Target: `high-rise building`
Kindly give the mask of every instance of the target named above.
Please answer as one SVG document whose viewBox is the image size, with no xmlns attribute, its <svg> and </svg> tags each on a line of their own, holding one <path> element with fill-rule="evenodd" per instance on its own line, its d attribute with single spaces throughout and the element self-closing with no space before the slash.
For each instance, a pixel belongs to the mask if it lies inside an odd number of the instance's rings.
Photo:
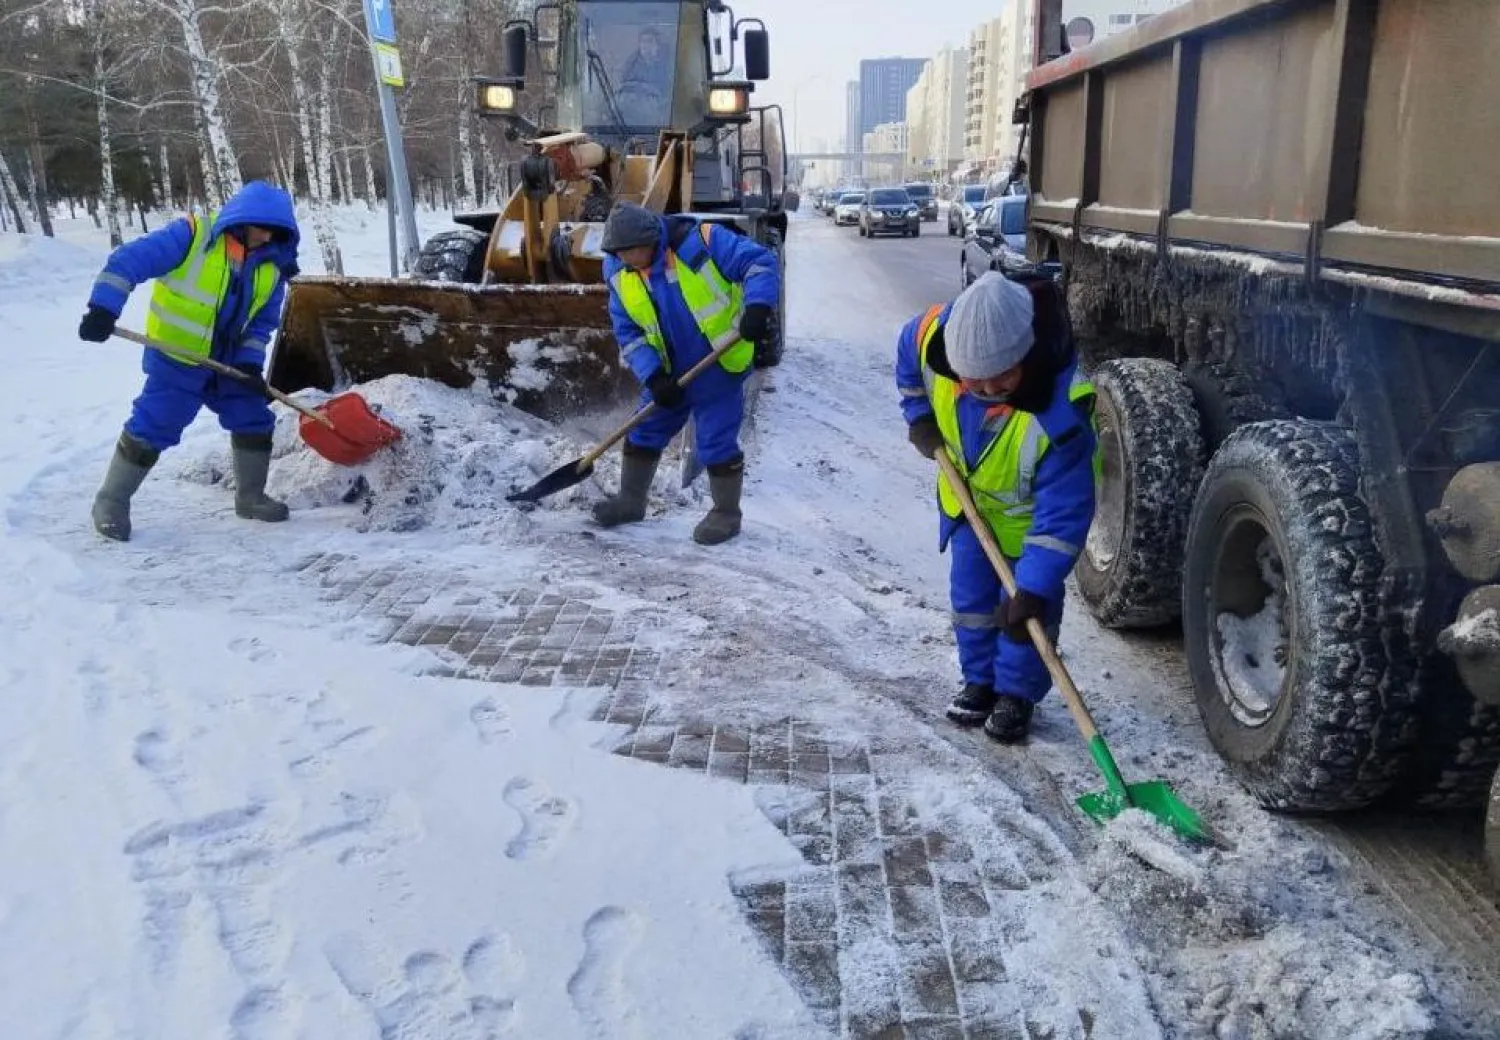
<svg viewBox="0 0 1500 1040">
<path fill-rule="evenodd" d="M 1000 56 L 1004 50 L 1004 19 L 996 18 L 977 25 L 970 33 L 966 79 L 963 155 L 968 167 L 975 169 L 983 167 L 995 155 L 995 131 L 998 121 Z"/>
<path fill-rule="evenodd" d="M 880 124 L 905 122 L 906 117 L 906 94 L 919 77 L 926 62 L 924 58 L 897 58 L 865 59 L 860 62 L 860 105 L 859 122 L 861 134 L 873 131 Z"/>
<path fill-rule="evenodd" d="M 862 153 L 863 130 L 861 129 L 860 84 L 856 81 L 846 81 L 846 122 L 844 138 L 844 150 L 849 153 L 858 154 Z M 858 174 L 858 162 L 845 164 L 843 176 L 852 177 Z"/>
<path fill-rule="evenodd" d="M 1064 0 L 1062 14 L 1063 21 L 1071 49 L 1079 49 L 1093 42 L 1127 30 L 1157 14 L 1180 5 L 1186 0 Z"/>
<path fill-rule="evenodd" d="M 946 175 L 963 156 L 965 105 L 968 53 L 965 49 L 945 47 L 926 63 L 917 82 L 907 93 L 908 156 L 910 172 L 918 176 Z"/>
</svg>

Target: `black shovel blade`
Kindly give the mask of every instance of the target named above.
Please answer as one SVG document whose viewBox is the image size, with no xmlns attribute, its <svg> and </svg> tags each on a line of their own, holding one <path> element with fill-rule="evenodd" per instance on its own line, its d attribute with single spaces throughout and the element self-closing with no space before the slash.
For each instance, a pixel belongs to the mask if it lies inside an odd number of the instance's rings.
<svg viewBox="0 0 1500 1040">
<path fill-rule="evenodd" d="M 587 463 L 580 457 L 553 470 L 531 487 L 507 496 L 507 501 L 513 503 L 535 503 L 543 499 L 580 483 L 592 474 L 594 467 L 592 463 Z"/>
</svg>

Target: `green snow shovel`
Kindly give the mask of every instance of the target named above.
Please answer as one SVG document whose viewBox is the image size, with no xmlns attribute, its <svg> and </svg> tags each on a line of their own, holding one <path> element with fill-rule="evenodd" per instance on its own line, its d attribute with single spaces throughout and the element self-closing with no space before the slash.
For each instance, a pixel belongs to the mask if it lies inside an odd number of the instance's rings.
<svg viewBox="0 0 1500 1040">
<path fill-rule="evenodd" d="M 1039 618 L 1028 619 L 1026 627 L 1085 742 L 1092 758 L 1106 780 L 1106 790 L 1080 796 L 1076 802 L 1085 813 L 1102 824 L 1130 807 L 1141 808 L 1185 838 L 1216 844 L 1223 844 L 1196 811 L 1180 800 L 1163 780 L 1127 784 L 1072 679 L 1053 646 Z M 1015 578 L 990 529 L 979 514 L 966 483 L 945 449 L 935 455 L 944 477 L 957 495 L 964 513 L 1009 596 L 1017 593 Z"/>
</svg>

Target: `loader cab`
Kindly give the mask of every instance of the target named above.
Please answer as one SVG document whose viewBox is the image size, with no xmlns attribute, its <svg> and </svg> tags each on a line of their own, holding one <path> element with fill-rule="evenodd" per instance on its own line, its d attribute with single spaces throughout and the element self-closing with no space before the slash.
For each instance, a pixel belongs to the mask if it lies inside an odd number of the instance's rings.
<svg viewBox="0 0 1500 1040">
<path fill-rule="evenodd" d="M 693 131 L 711 120 L 723 123 L 726 113 L 710 105 L 713 22 L 703 0 L 579 0 L 556 7 L 557 125 L 579 129 L 602 142 L 624 148 L 637 141 L 647 150 L 654 148 L 660 130 Z"/>
</svg>

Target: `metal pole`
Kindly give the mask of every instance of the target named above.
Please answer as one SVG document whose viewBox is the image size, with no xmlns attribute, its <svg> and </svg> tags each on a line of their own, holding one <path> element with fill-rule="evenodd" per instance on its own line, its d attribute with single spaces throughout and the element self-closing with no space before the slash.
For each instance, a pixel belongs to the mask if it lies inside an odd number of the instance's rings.
<svg viewBox="0 0 1500 1040">
<path fill-rule="evenodd" d="M 387 203 L 389 246 L 389 260 L 392 278 L 398 277 L 400 273 L 395 194 L 394 187 L 395 175 L 388 150 L 387 157 Z"/>
<path fill-rule="evenodd" d="M 420 248 L 410 184 L 404 159 L 404 153 L 393 88 L 380 82 L 379 90 L 382 124 L 393 170 L 392 195 L 400 208 L 404 241 L 401 254 L 403 271 L 409 271 L 413 267 Z M 380 75 L 379 63 L 375 61 L 377 80 Z"/>
</svg>

